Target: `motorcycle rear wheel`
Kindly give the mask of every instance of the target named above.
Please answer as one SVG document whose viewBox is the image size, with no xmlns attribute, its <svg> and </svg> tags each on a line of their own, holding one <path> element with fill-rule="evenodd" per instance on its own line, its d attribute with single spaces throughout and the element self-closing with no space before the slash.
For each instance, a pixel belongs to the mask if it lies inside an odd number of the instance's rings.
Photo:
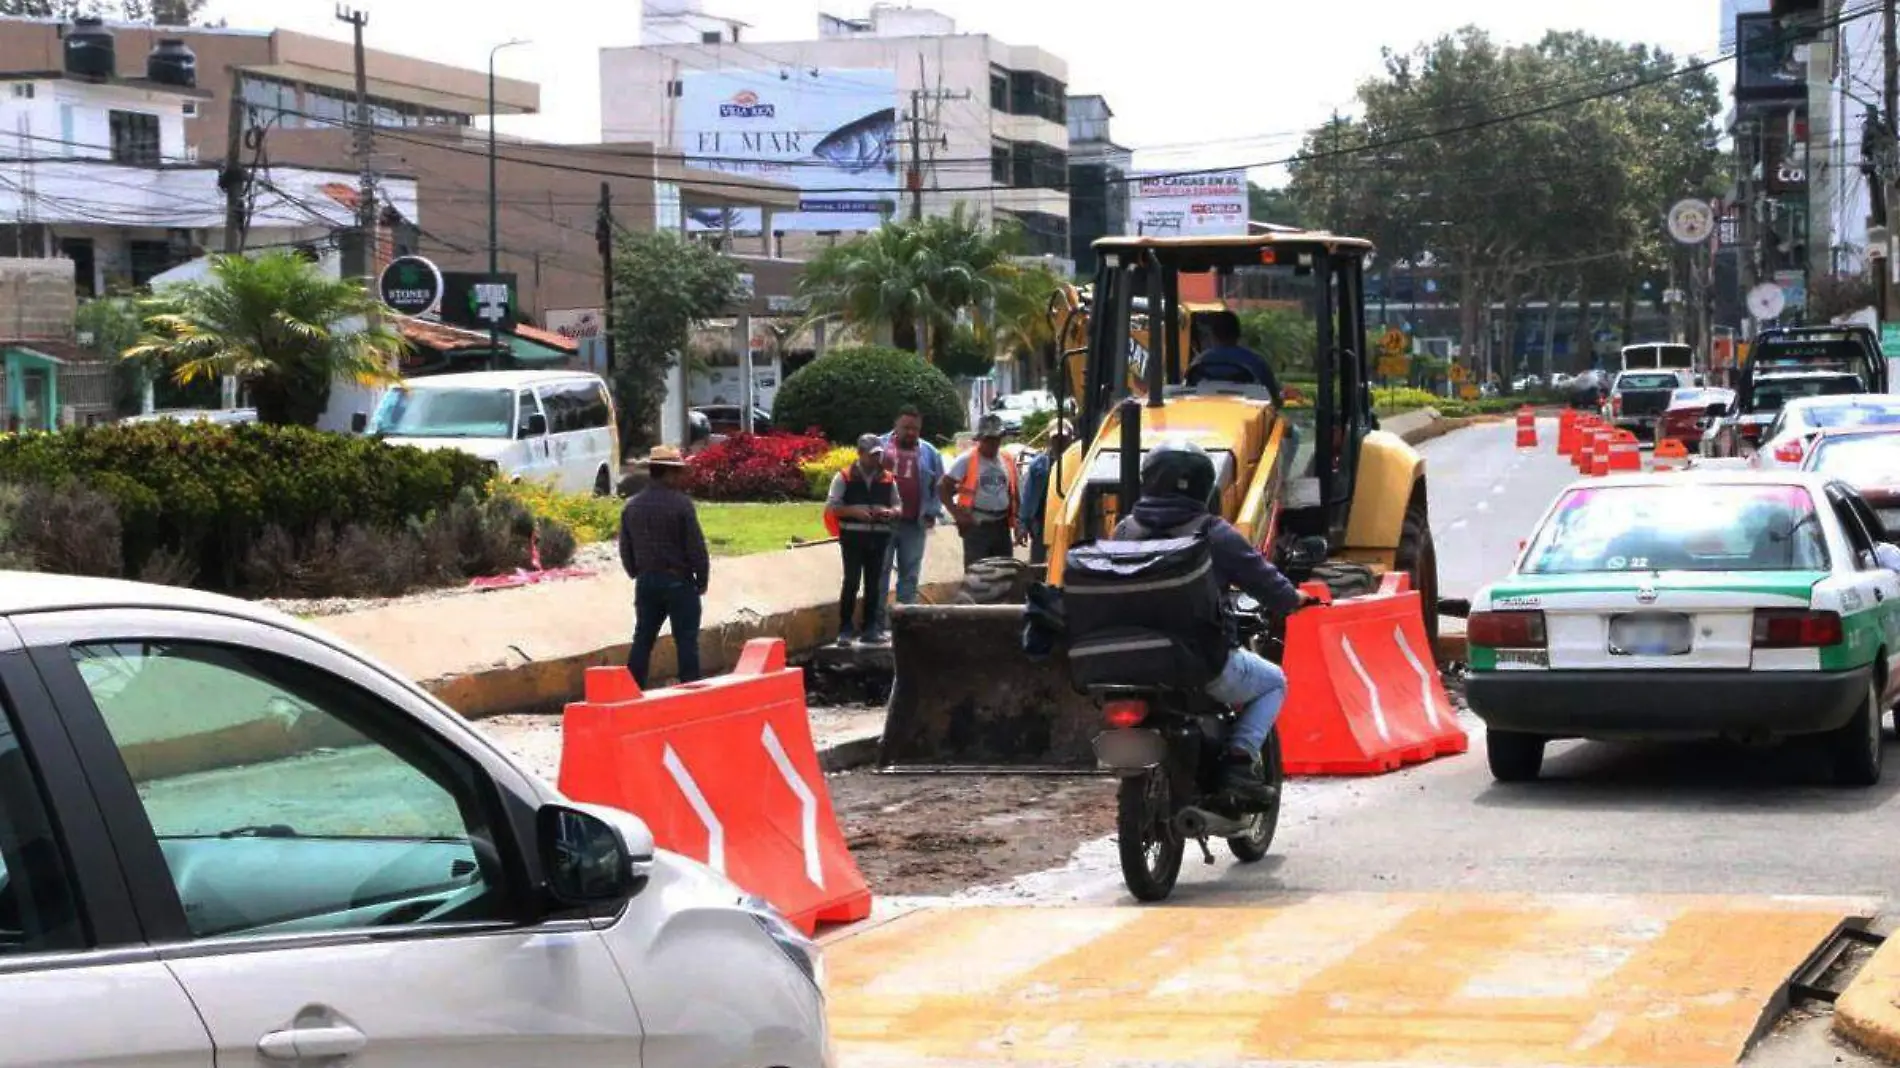
<svg viewBox="0 0 1900 1068">
<path fill-rule="evenodd" d="M 1142 902 L 1160 902 L 1169 896 L 1179 876 L 1186 842 L 1172 827 L 1172 799 L 1165 771 L 1153 769 L 1144 774 L 1122 779 L 1118 793 L 1118 850 L 1125 883 L 1135 898 Z"/>
<path fill-rule="evenodd" d="M 1266 783 L 1274 790 L 1274 800 L 1269 808 L 1258 815 L 1257 821 L 1249 834 L 1226 838 L 1229 849 L 1239 862 L 1254 863 L 1266 858 L 1277 830 L 1281 806 L 1280 793 L 1283 789 L 1284 777 L 1280 738 L 1276 727 L 1270 734 L 1261 752 Z"/>
</svg>

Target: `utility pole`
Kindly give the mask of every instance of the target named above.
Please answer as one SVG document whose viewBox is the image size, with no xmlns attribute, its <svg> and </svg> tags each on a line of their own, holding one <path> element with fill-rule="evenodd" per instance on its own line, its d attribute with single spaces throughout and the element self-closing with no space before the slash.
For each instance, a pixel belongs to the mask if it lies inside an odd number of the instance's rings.
<svg viewBox="0 0 1900 1068">
<path fill-rule="evenodd" d="M 250 179 L 249 168 L 242 163 L 244 125 L 249 110 L 243 96 L 243 72 L 233 67 L 228 119 L 226 156 L 219 180 L 226 197 L 225 228 L 223 251 L 228 255 L 242 252 L 246 223 L 244 205 Z"/>
<path fill-rule="evenodd" d="M 354 41 L 354 71 L 356 98 L 355 149 L 360 170 L 359 189 L 358 226 L 361 242 L 361 274 L 366 277 L 375 275 L 377 254 L 377 217 L 372 159 L 373 145 L 368 93 L 364 34 L 369 18 L 368 14 L 339 4 L 335 18 L 352 26 Z"/>
<path fill-rule="evenodd" d="M 611 190 L 610 182 L 603 180 L 600 184 L 600 198 L 597 213 L 596 238 L 602 266 L 603 290 L 603 305 L 602 326 L 605 355 L 605 376 L 611 385 L 614 379 L 615 362 L 614 351 L 614 265 L 613 261 L 614 241 Z"/>
<path fill-rule="evenodd" d="M 1900 137 L 1900 19 L 1897 15 L 1897 0 L 1885 0 L 1883 5 L 1884 111 L 1879 129 L 1882 142 L 1878 156 L 1876 181 L 1880 188 L 1881 223 L 1887 234 L 1878 283 L 1881 300 L 1880 312 L 1883 322 L 1900 321 L 1900 307 L 1896 307 L 1895 265 L 1894 260 L 1893 207 L 1895 200 L 1896 137 Z"/>
<path fill-rule="evenodd" d="M 947 139 L 941 132 L 940 110 L 942 102 L 968 100 L 973 96 L 969 90 L 952 93 L 941 88 L 929 89 L 920 87 L 910 91 L 910 106 L 907 118 L 908 126 L 909 163 L 906 172 L 906 188 L 911 196 L 910 218 L 914 221 L 923 219 L 924 165 L 924 151 L 927 144 L 934 148 Z M 934 105 L 932 114 L 927 116 L 923 110 L 927 102 Z M 920 78 L 923 77 L 922 58 L 920 54 Z M 926 137 L 926 126 L 930 131 Z"/>
</svg>

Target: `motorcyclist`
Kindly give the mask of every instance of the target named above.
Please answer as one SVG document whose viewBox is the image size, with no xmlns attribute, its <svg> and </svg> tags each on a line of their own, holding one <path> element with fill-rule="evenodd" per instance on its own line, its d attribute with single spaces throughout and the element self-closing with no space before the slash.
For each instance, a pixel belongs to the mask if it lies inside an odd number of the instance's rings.
<svg viewBox="0 0 1900 1068">
<path fill-rule="evenodd" d="M 1216 480 L 1215 466 L 1204 450 L 1190 442 L 1170 442 L 1152 448 L 1141 464 L 1141 497 L 1116 529 L 1115 539 L 1139 541 L 1181 536 L 1183 530 L 1205 530 L 1216 579 L 1251 596 L 1269 611 L 1286 615 L 1320 601 L 1301 592 L 1230 523 L 1208 511 Z M 1205 690 L 1210 697 L 1239 710 L 1223 755 L 1222 792 L 1257 805 L 1271 804 L 1276 793 L 1266 782 L 1261 753 L 1278 717 L 1286 694 L 1286 677 L 1278 665 L 1241 646 L 1231 621 L 1228 628 L 1229 653 L 1223 671 Z"/>
</svg>

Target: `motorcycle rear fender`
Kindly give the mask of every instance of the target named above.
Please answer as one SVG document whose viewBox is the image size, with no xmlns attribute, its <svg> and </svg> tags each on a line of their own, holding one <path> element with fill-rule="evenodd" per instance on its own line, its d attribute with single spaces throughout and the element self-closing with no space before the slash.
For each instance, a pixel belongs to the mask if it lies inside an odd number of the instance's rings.
<svg viewBox="0 0 1900 1068">
<path fill-rule="evenodd" d="M 1168 744 L 1160 731 L 1148 728 L 1127 728 L 1102 731 L 1091 740 L 1099 765 L 1124 777 L 1130 777 L 1144 773 L 1166 762 L 1168 755 Z"/>
</svg>

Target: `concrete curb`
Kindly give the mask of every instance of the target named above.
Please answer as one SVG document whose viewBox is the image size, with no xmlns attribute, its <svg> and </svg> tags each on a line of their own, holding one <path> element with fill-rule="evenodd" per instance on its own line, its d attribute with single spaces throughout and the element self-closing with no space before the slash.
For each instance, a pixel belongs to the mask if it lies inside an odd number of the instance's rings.
<svg viewBox="0 0 1900 1068">
<path fill-rule="evenodd" d="M 855 770 L 876 764 L 881 746 L 881 734 L 871 733 L 856 736 L 840 741 L 818 747 L 817 756 L 822 772 L 833 773 Z"/>
<path fill-rule="evenodd" d="M 1833 1028 L 1838 1034 L 1871 1053 L 1893 1063 L 1900 1064 L 1900 938 L 1883 944 L 1872 956 L 1834 1005 Z"/>
</svg>

